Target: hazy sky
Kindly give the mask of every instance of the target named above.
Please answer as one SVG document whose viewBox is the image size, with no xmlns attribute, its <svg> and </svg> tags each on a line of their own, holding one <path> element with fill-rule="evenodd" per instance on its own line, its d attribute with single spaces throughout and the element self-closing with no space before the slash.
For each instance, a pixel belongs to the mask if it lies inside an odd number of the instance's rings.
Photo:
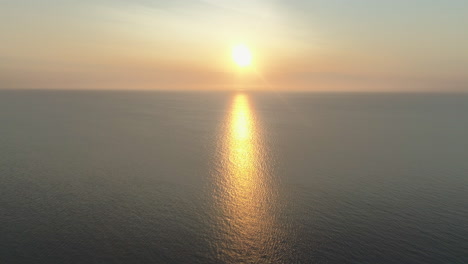
<svg viewBox="0 0 468 264">
<path fill-rule="evenodd" d="M 240 84 L 257 89 L 333 91 L 468 91 L 468 0 L 273 0 L 93 0 L 0 0 L 0 88 L 7 89 L 49 88 L 58 89 L 226 89 Z M 230 57 L 231 47 L 238 43 L 245 43 L 253 51 L 254 65 L 240 75 Z"/>
</svg>

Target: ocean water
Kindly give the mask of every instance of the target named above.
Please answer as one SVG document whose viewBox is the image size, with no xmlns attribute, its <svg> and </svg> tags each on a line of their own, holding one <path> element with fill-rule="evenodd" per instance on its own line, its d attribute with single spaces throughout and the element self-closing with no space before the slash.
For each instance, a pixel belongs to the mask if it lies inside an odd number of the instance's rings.
<svg viewBox="0 0 468 264">
<path fill-rule="evenodd" d="M 151 92 L 45 91 L 0 91 L 0 263 L 468 263 L 468 95 L 452 94 L 375 94 Z"/>
</svg>

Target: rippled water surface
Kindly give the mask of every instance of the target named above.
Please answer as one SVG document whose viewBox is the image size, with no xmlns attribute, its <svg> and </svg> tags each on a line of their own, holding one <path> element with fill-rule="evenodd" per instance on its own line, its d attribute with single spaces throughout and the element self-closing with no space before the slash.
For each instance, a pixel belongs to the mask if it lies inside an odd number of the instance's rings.
<svg viewBox="0 0 468 264">
<path fill-rule="evenodd" d="M 270 93 L 101 92 L 53 91 L 0 91 L 0 263 L 468 263 L 468 96 L 451 94 L 350 94 Z"/>
</svg>

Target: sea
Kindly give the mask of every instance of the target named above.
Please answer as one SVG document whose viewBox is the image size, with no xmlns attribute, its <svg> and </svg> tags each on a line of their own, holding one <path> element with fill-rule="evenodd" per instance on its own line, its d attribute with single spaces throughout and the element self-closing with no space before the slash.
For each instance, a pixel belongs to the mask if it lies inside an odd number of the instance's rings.
<svg viewBox="0 0 468 264">
<path fill-rule="evenodd" d="M 330 93 L 237 91 L 231 92 L 94 91 L 38 90 L 2 90 L 0 94 L 0 263 L 283 263 L 468 263 L 468 94 L 422 93 Z"/>
</svg>

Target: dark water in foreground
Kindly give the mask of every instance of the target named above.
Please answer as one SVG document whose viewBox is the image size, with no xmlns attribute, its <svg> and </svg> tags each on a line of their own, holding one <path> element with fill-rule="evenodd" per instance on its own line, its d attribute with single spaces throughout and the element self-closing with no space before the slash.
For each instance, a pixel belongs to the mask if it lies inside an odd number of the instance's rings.
<svg viewBox="0 0 468 264">
<path fill-rule="evenodd" d="M 134 92 L 23 92 L 1 91 L 0 99 L 0 263 L 468 263 L 468 95 L 289 94 L 262 93 L 252 94 Z"/>
</svg>

